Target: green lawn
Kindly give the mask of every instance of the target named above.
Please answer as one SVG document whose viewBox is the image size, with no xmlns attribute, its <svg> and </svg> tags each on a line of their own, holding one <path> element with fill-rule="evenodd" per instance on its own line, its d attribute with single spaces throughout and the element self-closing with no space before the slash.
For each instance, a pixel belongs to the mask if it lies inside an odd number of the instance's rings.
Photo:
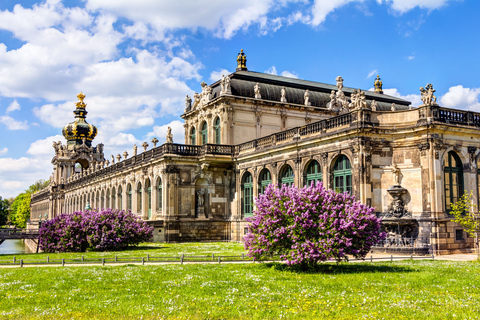
<svg viewBox="0 0 480 320">
<path fill-rule="evenodd" d="M 0 268 L 0 319 L 7 319 L 284 319 L 478 319 L 480 314 L 480 262 L 457 262 L 422 260 L 394 262 L 323 264 L 314 272 L 306 273 L 289 271 L 283 264 L 269 264 L 149 265 L 74 267 L 50 267 Z"/>
</svg>

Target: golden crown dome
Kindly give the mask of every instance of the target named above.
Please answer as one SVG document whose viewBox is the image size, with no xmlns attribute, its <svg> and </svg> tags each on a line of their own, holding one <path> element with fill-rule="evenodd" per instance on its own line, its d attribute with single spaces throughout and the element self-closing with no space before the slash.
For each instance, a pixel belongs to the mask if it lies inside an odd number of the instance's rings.
<svg viewBox="0 0 480 320">
<path fill-rule="evenodd" d="M 97 128 L 93 125 L 87 123 L 85 119 L 87 114 L 86 108 L 86 104 L 84 102 L 85 95 L 82 92 L 77 95 L 78 100 L 79 100 L 76 104 L 76 108 L 74 112 L 75 116 L 75 121 L 70 123 L 63 127 L 62 132 L 63 135 L 68 142 L 67 144 L 69 145 L 73 144 L 80 145 L 84 143 L 88 146 L 91 146 L 91 143 L 97 134 Z"/>
</svg>

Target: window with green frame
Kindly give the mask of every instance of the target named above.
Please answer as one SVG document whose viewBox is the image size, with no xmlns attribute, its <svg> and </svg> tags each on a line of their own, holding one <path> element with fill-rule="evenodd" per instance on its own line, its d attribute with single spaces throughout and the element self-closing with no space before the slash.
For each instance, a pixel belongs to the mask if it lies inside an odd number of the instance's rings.
<svg viewBox="0 0 480 320">
<path fill-rule="evenodd" d="M 304 177 L 304 185 L 306 186 L 310 186 L 312 182 L 316 185 L 317 181 L 322 181 L 322 173 L 321 168 L 319 164 L 316 160 L 311 160 L 313 161 L 310 161 L 306 169 Z"/>
<path fill-rule="evenodd" d="M 215 138 L 215 144 L 221 144 L 221 140 L 220 136 L 221 134 L 220 119 L 218 116 L 215 120 L 214 124 Z"/>
<path fill-rule="evenodd" d="M 122 199 L 123 201 L 122 189 L 120 186 L 118 189 L 118 208 L 119 210 L 123 210 L 123 206 Z"/>
<path fill-rule="evenodd" d="M 137 211 L 140 215 L 142 212 L 142 186 L 140 182 L 137 186 Z"/>
<path fill-rule="evenodd" d="M 110 203 L 110 189 L 107 189 L 106 196 L 106 208 L 111 208 Z"/>
<path fill-rule="evenodd" d="M 195 145 L 196 143 L 196 132 L 195 127 L 192 127 L 191 131 L 190 136 L 191 145 Z"/>
<path fill-rule="evenodd" d="M 245 173 L 242 179 L 241 190 L 242 188 L 242 213 L 243 217 L 251 217 L 253 214 L 253 179 L 252 175 L 248 172 L 245 172 Z"/>
<path fill-rule="evenodd" d="M 267 186 L 272 183 L 270 170 L 266 169 L 263 169 L 260 174 L 258 185 L 259 193 L 261 193 L 263 194 Z"/>
<path fill-rule="evenodd" d="M 206 121 L 204 121 L 201 128 L 201 143 L 202 145 L 207 143 L 208 141 L 208 129 Z"/>
<path fill-rule="evenodd" d="M 162 191 L 162 180 L 159 178 L 157 178 L 157 210 L 162 211 L 163 204 L 162 202 L 163 198 Z"/>
<path fill-rule="evenodd" d="M 289 165 L 287 164 L 283 166 L 280 172 L 279 186 L 280 188 L 283 184 L 287 184 L 285 185 L 290 186 L 293 184 L 294 184 L 294 175 L 292 167 Z"/>
<path fill-rule="evenodd" d="M 349 160 L 345 155 L 340 155 L 342 156 L 338 157 L 334 165 L 333 172 L 333 186 L 335 191 L 340 192 L 347 192 L 352 193 L 352 181 L 351 164 Z"/>
<path fill-rule="evenodd" d="M 463 195 L 464 191 L 463 180 L 463 166 L 460 158 L 454 151 L 450 151 L 445 158 L 443 163 L 444 167 L 445 207 L 447 212 L 451 211 L 451 204 L 457 202 L 459 198 Z"/>
<path fill-rule="evenodd" d="M 152 199 L 151 195 L 152 195 L 151 183 L 150 180 L 147 180 L 146 186 L 147 194 L 147 203 L 148 215 L 148 219 L 150 220 L 152 216 L 152 208 L 151 203 Z"/>
<path fill-rule="evenodd" d="M 132 188 L 131 184 L 128 184 L 127 189 L 127 210 L 132 210 Z"/>
</svg>

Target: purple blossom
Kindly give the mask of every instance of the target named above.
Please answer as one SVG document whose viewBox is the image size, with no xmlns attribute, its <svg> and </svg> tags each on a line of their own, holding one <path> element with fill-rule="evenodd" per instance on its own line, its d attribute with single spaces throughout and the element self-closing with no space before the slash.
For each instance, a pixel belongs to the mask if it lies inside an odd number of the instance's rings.
<svg viewBox="0 0 480 320">
<path fill-rule="evenodd" d="M 101 251 L 122 249 L 128 246 L 137 245 L 141 242 L 151 240 L 153 233 L 153 227 L 149 226 L 133 213 L 111 209 L 105 209 L 99 212 L 91 211 L 75 212 L 71 214 L 62 214 L 49 221 L 45 221 L 39 231 L 39 244 L 41 249 L 46 252 L 83 252 L 89 250 L 96 250 Z"/>
<path fill-rule="evenodd" d="M 334 259 L 338 261 L 347 255 L 351 255 L 357 258 L 364 258 L 372 246 L 385 237 L 380 228 L 381 224 L 379 219 L 374 215 L 374 208 L 356 201 L 354 196 L 347 193 L 338 193 L 332 190 L 325 189 L 322 182 L 316 184 L 302 188 L 284 185 L 279 189 L 270 184 L 262 195 L 255 199 L 256 207 L 253 217 L 245 219 L 249 222 L 249 232 L 245 236 L 245 248 L 250 256 L 258 259 L 263 255 L 278 255 L 290 266 L 297 265 L 310 266 L 318 262 Z"/>
</svg>

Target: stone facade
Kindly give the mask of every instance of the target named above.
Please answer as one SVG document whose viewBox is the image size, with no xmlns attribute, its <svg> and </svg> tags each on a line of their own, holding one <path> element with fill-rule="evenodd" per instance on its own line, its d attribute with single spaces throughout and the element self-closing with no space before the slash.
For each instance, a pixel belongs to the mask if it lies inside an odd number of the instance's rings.
<svg viewBox="0 0 480 320">
<path fill-rule="evenodd" d="M 88 202 L 92 208 L 110 207 L 131 210 L 155 227 L 155 241 L 242 241 L 247 227 L 245 217 L 251 214 L 252 202 L 266 184 L 292 183 L 301 186 L 319 179 L 329 188 L 352 192 L 361 201 L 375 207 L 389 235 L 387 246 L 397 246 L 399 239 L 428 247 L 438 253 L 472 250 L 473 242 L 452 219 L 448 211 L 448 200 L 455 200 L 463 191 L 473 190 L 476 204 L 479 200 L 480 114 L 443 108 L 436 104 L 431 84 L 422 91 L 423 106 L 412 109 L 408 101 L 384 95 L 378 76 L 374 92 L 357 90 L 343 86 L 343 78 L 337 77 L 337 86 L 252 72 L 242 65 L 236 71 L 209 86 L 202 82 L 202 92 L 186 99 L 185 112 L 182 116 L 185 122 L 185 144 L 173 143 L 171 135 L 165 144 L 149 149 L 145 142 L 143 153 L 105 161 L 102 144 L 92 147 L 77 137 L 76 143 L 55 143 L 54 170 L 50 186 L 32 196 L 31 226 L 62 213 L 84 209 Z"/>
</svg>

